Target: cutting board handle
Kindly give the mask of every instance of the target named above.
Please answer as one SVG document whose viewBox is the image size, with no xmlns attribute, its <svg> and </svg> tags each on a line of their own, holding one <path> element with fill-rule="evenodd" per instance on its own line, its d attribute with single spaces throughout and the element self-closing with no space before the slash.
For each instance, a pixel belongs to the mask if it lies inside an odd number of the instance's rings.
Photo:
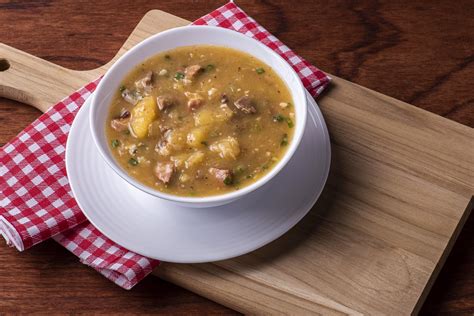
<svg viewBox="0 0 474 316">
<path fill-rule="evenodd" d="M 90 82 L 99 76 L 101 70 L 97 69 L 88 71 L 78 71 L 67 69 L 4 44 L 0 43 L 0 96 L 11 99 L 31 105 L 44 112 L 52 105 L 79 88 L 86 82 Z"/>
</svg>

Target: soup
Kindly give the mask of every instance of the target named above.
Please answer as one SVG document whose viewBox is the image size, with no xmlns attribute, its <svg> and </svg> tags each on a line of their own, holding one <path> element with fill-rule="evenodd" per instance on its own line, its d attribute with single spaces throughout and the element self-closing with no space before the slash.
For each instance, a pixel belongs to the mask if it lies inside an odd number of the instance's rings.
<svg viewBox="0 0 474 316">
<path fill-rule="evenodd" d="M 266 174 L 283 156 L 293 136 L 295 117 L 291 95 L 285 84 L 270 67 L 250 55 L 230 48 L 200 45 L 181 47 L 153 56 L 139 65 L 127 75 L 113 98 L 106 126 L 106 133 L 111 151 L 117 161 L 129 175 L 145 185 L 166 193 L 183 196 L 209 196 L 237 190 L 254 182 Z"/>
</svg>

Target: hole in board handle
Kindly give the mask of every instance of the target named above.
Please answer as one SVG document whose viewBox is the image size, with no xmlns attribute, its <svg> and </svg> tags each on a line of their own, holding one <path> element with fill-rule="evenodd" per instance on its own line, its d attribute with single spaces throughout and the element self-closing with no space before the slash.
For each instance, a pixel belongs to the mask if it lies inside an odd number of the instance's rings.
<svg viewBox="0 0 474 316">
<path fill-rule="evenodd" d="M 0 59 L 0 72 L 2 72 L 8 70 L 10 68 L 10 64 L 7 59 L 1 58 Z"/>
</svg>

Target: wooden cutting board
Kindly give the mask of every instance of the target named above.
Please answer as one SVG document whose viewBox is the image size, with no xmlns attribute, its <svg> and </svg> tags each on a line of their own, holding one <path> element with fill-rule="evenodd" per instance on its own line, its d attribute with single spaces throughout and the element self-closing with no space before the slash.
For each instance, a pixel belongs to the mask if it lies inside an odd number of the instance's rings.
<svg viewBox="0 0 474 316">
<path fill-rule="evenodd" d="M 420 307 L 473 206 L 474 178 L 474 131 L 469 128 L 334 76 L 332 87 L 318 101 L 327 122 L 332 142 L 333 158 L 331 172 L 326 189 L 320 199 L 303 221 L 280 239 L 250 254 L 233 259 L 214 263 L 189 265 L 164 263 L 154 272 L 158 276 L 239 311 L 254 313 L 388 314 L 392 315 L 416 313 Z M 32 105 L 43 111 L 70 93 L 104 73 L 119 56 L 146 37 L 169 28 L 188 24 L 190 22 L 156 9 L 146 14 L 113 60 L 100 68 L 88 71 L 75 71 L 58 66 L 0 43 L 0 70 L 11 67 L 0 73 L 0 95 Z"/>
</svg>

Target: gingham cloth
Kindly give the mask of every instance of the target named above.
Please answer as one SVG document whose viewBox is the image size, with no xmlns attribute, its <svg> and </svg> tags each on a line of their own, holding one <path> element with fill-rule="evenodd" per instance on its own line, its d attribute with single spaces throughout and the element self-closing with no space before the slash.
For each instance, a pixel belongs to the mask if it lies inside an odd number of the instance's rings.
<svg viewBox="0 0 474 316">
<path fill-rule="evenodd" d="M 99 79 L 85 86 L 52 107 L 0 150 L 0 231 L 9 245 L 14 245 L 20 252 L 51 237 L 79 257 L 80 261 L 90 266 L 123 288 L 129 289 L 151 272 L 158 262 L 141 256 L 119 246 L 107 238 L 88 222 L 75 201 L 68 183 L 65 165 L 65 146 L 69 130 L 77 112 L 84 102 L 97 87 Z M 299 75 L 304 85 L 313 96 L 319 95 L 329 82 L 328 76 L 298 56 L 232 2 L 231 2 L 192 23 L 198 25 L 211 25 L 232 29 L 259 40 L 278 53 L 290 63 Z"/>
</svg>

